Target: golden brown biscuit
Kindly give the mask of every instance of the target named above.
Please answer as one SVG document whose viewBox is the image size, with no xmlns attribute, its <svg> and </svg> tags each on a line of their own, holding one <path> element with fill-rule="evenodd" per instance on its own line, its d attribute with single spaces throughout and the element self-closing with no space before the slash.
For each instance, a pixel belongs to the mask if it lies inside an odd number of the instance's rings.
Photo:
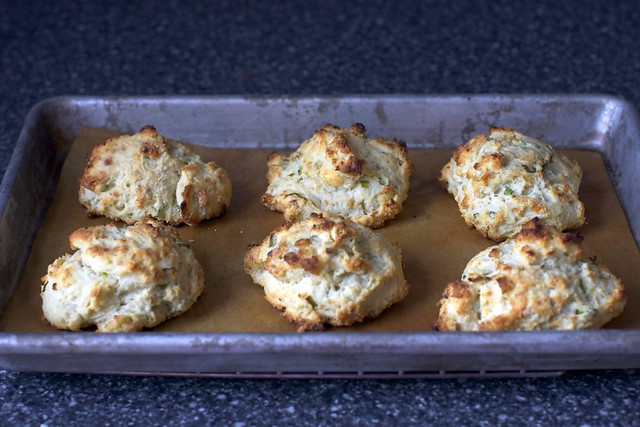
<svg viewBox="0 0 640 427">
<path fill-rule="evenodd" d="M 145 126 L 137 134 L 109 139 L 104 143 L 94 147 L 80 182 L 79 199 L 90 215 L 102 215 L 131 224 L 149 217 L 175 225 L 183 223 L 195 225 L 202 221 L 222 214 L 230 206 L 231 192 L 231 182 L 225 170 L 212 162 L 206 164 L 182 144 L 164 139 L 152 126 Z"/>
<path fill-rule="evenodd" d="M 245 269 L 252 277 L 254 282 L 264 288 L 266 298 L 274 307 L 283 310 L 283 315 L 298 326 L 298 331 L 320 329 L 324 323 L 336 326 L 347 326 L 367 318 L 374 318 L 389 306 L 402 300 L 408 292 L 408 287 L 404 278 L 400 250 L 383 237 L 360 225 L 339 217 L 324 218 L 313 213 L 309 218 L 293 223 L 288 223 L 275 230 L 260 244 L 250 248 L 245 257 Z"/>
<path fill-rule="evenodd" d="M 112 224 L 78 229 L 69 236 L 71 248 L 78 250 L 71 255 L 67 254 L 57 259 L 49 266 L 47 274 L 42 279 L 41 293 L 45 318 L 54 326 L 60 329 L 78 330 L 94 325 L 99 332 L 127 332 L 155 326 L 167 319 L 179 315 L 192 306 L 204 288 L 204 273 L 190 248 L 179 240 L 176 230 L 156 223 L 140 223 L 120 228 Z"/>
<path fill-rule="evenodd" d="M 564 233 L 535 219 L 524 225 L 515 237 L 481 252 L 469 261 L 459 281 L 448 284 L 439 303 L 439 315 L 435 328 L 441 331 L 474 331 L 574 329 L 598 328 L 622 313 L 627 300 L 620 279 L 611 274 L 607 268 L 582 259 L 581 238 L 576 232 Z"/>
<path fill-rule="evenodd" d="M 395 140 L 367 139 L 363 124 L 356 123 L 349 129 L 342 129 L 333 125 L 327 125 L 315 132 L 311 139 L 305 141 L 289 156 L 277 153 L 272 154 L 268 160 L 268 188 L 262 199 L 263 204 L 273 210 L 283 212 L 288 221 L 307 217 L 312 213 L 339 215 L 348 218 L 357 223 L 374 228 L 382 226 L 385 221 L 399 215 L 409 190 L 409 177 L 413 167 L 407 158 L 406 144 Z"/>
<path fill-rule="evenodd" d="M 501 241 L 516 234 L 524 224 L 537 217 L 542 223 L 552 225 L 562 230 L 579 228 L 585 221 L 583 204 L 578 200 L 578 191 L 583 172 L 577 163 L 554 151 L 549 145 L 510 129 L 491 128 L 489 136 L 479 135 L 457 148 L 452 159 L 442 168 L 440 180 L 454 197 L 467 225 L 475 228 L 485 236 L 496 241 Z"/>
</svg>

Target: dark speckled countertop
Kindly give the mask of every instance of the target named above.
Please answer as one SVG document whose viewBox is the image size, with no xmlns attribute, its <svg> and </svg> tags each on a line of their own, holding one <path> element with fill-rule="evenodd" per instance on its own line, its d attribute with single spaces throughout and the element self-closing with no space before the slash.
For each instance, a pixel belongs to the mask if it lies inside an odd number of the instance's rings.
<svg viewBox="0 0 640 427">
<path fill-rule="evenodd" d="M 39 100 L 58 95 L 271 94 L 601 93 L 620 96 L 640 106 L 640 9 L 634 1 L 609 2 L 415 1 L 302 1 L 298 2 L 194 1 L 27 2 L 7 0 L 0 3 L 0 170 L 3 174 L 29 108 Z M 493 424 L 640 425 L 640 371 L 574 372 L 555 378 L 438 380 L 260 380 L 140 377 L 0 372 L 0 425 L 115 425 L 206 424 L 243 426 L 280 424 L 317 425 Z"/>
</svg>

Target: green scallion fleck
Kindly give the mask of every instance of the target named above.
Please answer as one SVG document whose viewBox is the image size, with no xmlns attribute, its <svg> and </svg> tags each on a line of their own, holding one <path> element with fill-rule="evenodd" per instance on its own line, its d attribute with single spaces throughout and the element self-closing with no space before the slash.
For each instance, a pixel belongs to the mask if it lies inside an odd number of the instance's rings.
<svg viewBox="0 0 640 427">
<path fill-rule="evenodd" d="M 576 315 L 580 315 L 584 313 L 584 312 L 578 309 L 576 309 L 575 312 Z"/>
<path fill-rule="evenodd" d="M 364 180 L 360 180 L 362 181 L 359 181 L 361 187 L 365 188 L 366 189 L 370 188 L 369 187 L 369 181 Z"/>
<path fill-rule="evenodd" d="M 313 298 L 312 296 L 307 296 L 306 301 L 315 309 L 317 307 L 317 303 L 316 302 Z"/>
<path fill-rule="evenodd" d="M 99 274 L 100 278 L 104 279 L 108 279 L 109 276 L 108 275 L 106 272 L 103 272 Z"/>
<path fill-rule="evenodd" d="M 270 248 L 275 246 L 276 242 L 275 241 L 275 237 L 272 233 L 270 236 L 269 245 Z"/>
<path fill-rule="evenodd" d="M 302 171 L 302 168 L 300 167 L 299 166 L 297 171 L 298 175 L 301 175 Z"/>
<path fill-rule="evenodd" d="M 367 211 L 363 200 L 362 202 L 361 200 L 360 205 L 362 209 L 364 214 L 367 214 Z"/>
<path fill-rule="evenodd" d="M 581 278 L 579 281 L 579 285 L 584 294 L 588 294 L 586 286 L 583 280 Z"/>
<path fill-rule="evenodd" d="M 504 191 L 504 195 L 507 195 L 508 196 L 513 194 L 513 190 L 509 187 L 507 186 Z"/>
<path fill-rule="evenodd" d="M 298 197 L 302 198 L 303 196 L 298 193 L 294 192 L 292 192 L 288 193 L 289 196 Z"/>
</svg>

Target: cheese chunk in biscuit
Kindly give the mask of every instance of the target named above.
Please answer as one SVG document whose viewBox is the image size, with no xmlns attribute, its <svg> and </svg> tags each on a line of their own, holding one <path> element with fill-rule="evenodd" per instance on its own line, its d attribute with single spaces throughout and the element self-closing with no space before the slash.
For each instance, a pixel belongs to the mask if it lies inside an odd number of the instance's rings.
<svg viewBox="0 0 640 427">
<path fill-rule="evenodd" d="M 475 228 L 486 237 L 496 241 L 501 241 L 516 234 L 524 224 L 537 217 L 542 223 L 552 225 L 562 230 L 579 228 L 585 222 L 584 207 L 578 196 L 578 191 L 582 176 L 582 171 L 578 164 L 552 149 L 549 145 L 510 129 L 492 128 L 489 136 L 479 135 L 456 149 L 453 157 L 441 171 L 440 180 L 454 197 L 467 225 Z"/>
<path fill-rule="evenodd" d="M 283 315 L 298 326 L 298 331 L 319 329 L 325 324 L 336 326 L 347 326 L 367 318 L 374 318 L 389 306 L 402 300 L 409 290 L 404 277 L 399 249 L 383 237 L 360 225 L 339 217 L 324 218 L 314 213 L 309 218 L 297 222 L 285 224 L 267 236 L 261 244 L 251 247 L 245 257 L 245 269 L 255 282 L 264 288 L 266 299 L 275 307 L 283 311 Z"/>
<path fill-rule="evenodd" d="M 624 290 L 620 280 L 605 267 L 588 260 L 582 259 L 581 238 L 576 232 L 564 233 L 535 219 L 525 225 L 515 237 L 481 252 L 469 261 L 460 280 L 447 285 L 441 300 L 436 329 L 443 331 L 555 330 L 564 330 L 598 328 L 622 313 L 626 300 Z"/>
<path fill-rule="evenodd" d="M 386 220 L 393 218 L 401 212 L 409 190 L 409 177 L 413 168 L 407 158 L 406 144 L 395 140 L 367 139 L 363 124 L 356 123 L 349 129 L 342 129 L 333 125 L 327 125 L 315 132 L 311 139 L 305 141 L 290 155 L 275 153 L 268 158 L 268 188 L 262 198 L 263 205 L 273 210 L 283 212 L 288 221 L 307 217 L 312 213 L 339 215 L 365 226 L 374 228 L 382 226 Z"/>
<path fill-rule="evenodd" d="M 231 192 L 231 182 L 225 170 L 212 162 L 205 163 L 182 144 L 164 139 L 152 126 L 146 126 L 134 135 L 112 138 L 94 148 L 80 182 L 79 199 L 89 215 L 102 215 L 131 224 L 149 217 L 175 225 L 183 223 L 195 225 L 204 220 L 221 215 L 230 206 Z"/>
<path fill-rule="evenodd" d="M 48 272 L 42 279 L 41 293 L 45 318 L 56 328 L 76 331 L 95 325 L 98 332 L 128 332 L 156 326 L 165 320 L 185 312 L 196 300 L 204 288 L 204 274 L 191 249 L 180 241 L 175 229 L 155 223 L 140 223 L 135 225 L 119 228 L 114 225 L 97 226 L 76 230 L 69 237 L 71 247 L 77 251 L 71 255 L 67 254 L 55 260 L 48 268 Z"/>
</svg>

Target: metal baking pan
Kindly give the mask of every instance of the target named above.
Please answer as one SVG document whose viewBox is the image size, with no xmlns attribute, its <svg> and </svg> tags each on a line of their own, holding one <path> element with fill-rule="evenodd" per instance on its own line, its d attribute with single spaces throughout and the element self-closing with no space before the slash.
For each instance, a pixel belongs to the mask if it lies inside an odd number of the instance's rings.
<svg viewBox="0 0 640 427">
<path fill-rule="evenodd" d="M 544 138 L 560 148 L 593 150 L 602 154 L 619 199 L 625 211 L 637 245 L 640 237 L 640 196 L 635 186 L 640 180 L 640 123 L 633 107 L 621 99 L 597 95 L 493 95 L 453 96 L 230 97 L 57 97 L 40 102 L 29 112 L 0 189 L 0 304 L 3 308 L 18 284 L 32 244 L 52 198 L 61 166 L 70 146 L 82 127 L 89 126 L 133 132 L 143 123 L 162 123 L 172 137 L 198 144 L 210 144 L 209 136 L 216 133 L 217 143 L 227 147 L 290 149 L 306 138 L 310 124 L 364 122 L 371 134 L 389 134 L 409 142 L 412 148 L 452 148 L 495 123 L 506 123 L 526 134 L 538 135 L 544 128 Z M 13 370 L 59 372 L 106 372 L 216 376 L 291 377 L 412 377 L 547 375 L 573 369 L 640 368 L 640 330 L 609 329 L 565 332 L 447 333 L 375 333 L 371 332 L 247 334 L 233 333 L 163 333 L 150 331 L 128 334 L 59 333 L 0 333 L 0 368 Z M 280 145 L 263 146 L 263 141 L 280 141 Z"/>
</svg>

